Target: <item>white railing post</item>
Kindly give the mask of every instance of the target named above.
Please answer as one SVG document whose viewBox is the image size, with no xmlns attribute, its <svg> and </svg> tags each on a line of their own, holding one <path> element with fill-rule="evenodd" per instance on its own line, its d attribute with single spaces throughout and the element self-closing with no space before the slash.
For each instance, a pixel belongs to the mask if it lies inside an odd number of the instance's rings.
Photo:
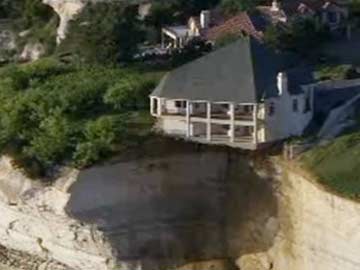
<svg viewBox="0 0 360 270">
<path fill-rule="evenodd" d="M 206 132 L 206 137 L 207 141 L 211 142 L 211 103 L 209 102 L 206 103 L 207 107 L 207 119 L 206 123 L 207 127 Z"/>
<path fill-rule="evenodd" d="M 230 107 L 230 142 L 233 143 L 235 142 L 235 107 L 234 103 L 230 103 L 229 105 Z"/>
<path fill-rule="evenodd" d="M 151 115 L 155 115 L 154 110 L 154 97 L 150 97 L 150 111 Z"/>
<path fill-rule="evenodd" d="M 191 134 L 190 127 L 190 104 L 191 104 L 189 100 L 186 100 L 186 137 L 189 138 L 190 138 Z"/>
<path fill-rule="evenodd" d="M 258 143 L 258 116 L 257 118 L 258 112 L 258 106 L 256 103 L 253 108 L 253 116 L 254 126 L 253 143 L 254 143 L 256 147 Z"/>
<path fill-rule="evenodd" d="M 165 104 L 163 104 L 165 100 L 161 98 L 158 98 L 157 100 L 158 106 L 157 104 L 158 108 L 158 113 L 157 111 L 158 116 L 161 116 L 163 111 L 163 105 Z"/>
</svg>

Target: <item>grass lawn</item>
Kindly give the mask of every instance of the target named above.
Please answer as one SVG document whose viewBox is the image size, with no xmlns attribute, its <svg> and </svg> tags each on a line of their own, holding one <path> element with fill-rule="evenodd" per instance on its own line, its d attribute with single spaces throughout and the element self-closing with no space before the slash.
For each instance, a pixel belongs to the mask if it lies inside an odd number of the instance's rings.
<svg viewBox="0 0 360 270">
<path fill-rule="evenodd" d="M 346 197 L 356 199 L 360 199 L 360 130 L 340 137 L 330 144 L 326 146 L 319 146 L 307 152 L 300 158 L 302 163 L 303 167 L 313 173 L 318 178 L 319 182 L 336 192 Z"/>
</svg>

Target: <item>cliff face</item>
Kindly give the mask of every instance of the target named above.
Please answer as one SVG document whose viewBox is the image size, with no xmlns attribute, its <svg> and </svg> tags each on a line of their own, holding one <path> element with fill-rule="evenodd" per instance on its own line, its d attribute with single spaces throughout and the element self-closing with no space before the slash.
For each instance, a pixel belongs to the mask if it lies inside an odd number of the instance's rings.
<svg viewBox="0 0 360 270">
<path fill-rule="evenodd" d="M 124 161 L 83 171 L 77 177 L 77 172 L 71 171 L 66 174 L 50 187 L 36 185 L 21 174 L 13 170 L 6 159 L 2 160 L 0 170 L 2 172 L 0 189 L 3 194 L 0 198 L 0 245 L 65 265 L 70 269 L 113 269 L 114 264 L 119 269 L 182 269 L 227 270 L 234 266 L 229 253 L 238 255 L 268 250 L 278 227 L 270 226 L 277 211 L 277 206 L 269 183 L 256 175 L 250 165 L 242 158 L 229 158 L 226 152 L 186 150 L 182 149 L 173 154 Z"/>
<path fill-rule="evenodd" d="M 285 215 L 289 217 L 289 222 L 284 225 L 284 235 L 286 240 L 280 251 L 279 257 L 281 257 L 282 250 L 286 250 L 290 251 L 291 259 L 283 262 L 279 261 L 279 270 L 288 265 L 287 269 L 303 269 L 354 270 L 360 268 L 360 259 L 359 255 L 360 247 L 360 233 L 358 229 L 360 222 L 360 205 L 353 202 L 328 193 L 304 178 L 291 172 L 284 178 L 282 193 L 280 197 L 283 207 Z"/>
<path fill-rule="evenodd" d="M 0 244 L 6 248 L 21 251 L 39 258 L 32 263 L 39 267 L 42 265 L 43 269 L 108 269 L 108 263 L 107 258 L 111 257 L 111 251 L 103 242 L 101 234 L 89 226 L 82 224 L 67 216 L 64 209 L 70 195 L 66 191 L 68 187 L 76 178 L 77 172 L 73 171 L 68 172 L 51 187 L 45 187 L 30 181 L 19 172 L 13 169 L 8 158 L 2 158 L 0 164 L 0 211 L 1 215 L 0 222 Z M 19 264 L 26 267 L 29 262 L 24 255 L 24 261 Z M 11 258 L 4 261 L 7 263 Z"/>
<path fill-rule="evenodd" d="M 279 169 L 278 182 L 276 190 L 279 206 L 278 218 L 280 229 L 271 248 L 266 252 L 258 254 L 249 254 L 238 259 L 238 264 L 242 266 L 241 270 L 266 270 L 270 269 L 313 270 L 325 269 L 330 270 L 354 270 L 360 268 L 360 233 L 358 229 L 360 222 L 360 204 L 329 194 L 316 184 L 293 172 Z"/>
<path fill-rule="evenodd" d="M 0 245 L 12 250 L 17 250 L 32 255 L 34 263 L 48 270 L 79 269 L 127 269 L 179 269 L 230 270 L 238 268 L 242 270 L 317 270 L 321 269 L 338 270 L 354 270 L 360 268 L 360 235 L 357 228 L 360 223 L 360 205 L 331 195 L 302 177 L 267 162 L 258 166 L 247 157 L 232 152 L 182 149 L 170 155 L 161 155 L 118 161 L 108 165 L 93 168 L 80 172 L 69 170 L 51 186 L 45 186 L 32 182 L 11 167 L 8 159 L 3 158 L 0 163 Z"/>
</svg>

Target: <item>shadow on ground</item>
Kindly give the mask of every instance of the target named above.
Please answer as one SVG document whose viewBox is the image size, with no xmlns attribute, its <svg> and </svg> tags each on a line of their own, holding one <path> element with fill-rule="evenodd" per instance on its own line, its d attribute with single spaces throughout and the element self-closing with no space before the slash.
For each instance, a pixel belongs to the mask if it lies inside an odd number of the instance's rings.
<svg viewBox="0 0 360 270">
<path fill-rule="evenodd" d="M 71 187 L 71 197 L 67 207 L 67 212 L 80 221 L 95 224 L 106 234 L 120 261 L 140 261 L 144 269 L 170 269 L 190 263 L 209 260 L 237 258 L 243 254 L 265 251 L 271 246 L 277 228 L 265 225 L 277 215 L 277 203 L 272 191 L 271 184 L 268 180 L 259 178 L 254 172 L 245 156 L 232 153 L 226 150 L 211 150 L 185 147 L 181 150 L 172 152 L 167 144 L 165 148 L 173 154 L 151 156 L 92 168 L 81 172 L 78 181 Z"/>
</svg>

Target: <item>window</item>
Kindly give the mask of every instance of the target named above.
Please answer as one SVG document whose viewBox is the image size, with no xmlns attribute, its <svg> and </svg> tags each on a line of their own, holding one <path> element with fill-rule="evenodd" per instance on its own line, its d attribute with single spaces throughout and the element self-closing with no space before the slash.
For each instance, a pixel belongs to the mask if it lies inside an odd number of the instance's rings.
<svg viewBox="0 0 360 270">
<path fill-rule="evenodd" d="M 293 112 L 298 112 L 298 100 L 296 99 L 294 99 L 292 103 L 292 106 Z"/>
<path fill-rule="evenodd" d="M 269 105 L 268 110 L 268 114 L 269 116 L 273 116 L 275 113 L 275 105 L 272 101 Z"/>
<path fill-rule="evenodd" d="M 337 23 L 338 21 L 337 13 L 335 12 L 328 12 L 327 14 L 328 22 L 331 23 Z"/>
<path fill-rule="evenodd" d="M 153 105 L 153 112 L 151 113 L 156 114 L 158 113 L 158 99 L 154 98 L 152 99 Z"/>
<path fill-rule="evenodd" d="M 176 101 L 175 102 L 175 107 L 178 108 L 186 108 L 186 101 L 182 101 L 178 100 Z"/>
<path fill-rule="evenodd" d="M 308 95 L 305 99 L 304 112 L 305 113 L 309 112 L 310 110 L 311 112 L 311 103 L 310 98 Z"/>
</svg>

